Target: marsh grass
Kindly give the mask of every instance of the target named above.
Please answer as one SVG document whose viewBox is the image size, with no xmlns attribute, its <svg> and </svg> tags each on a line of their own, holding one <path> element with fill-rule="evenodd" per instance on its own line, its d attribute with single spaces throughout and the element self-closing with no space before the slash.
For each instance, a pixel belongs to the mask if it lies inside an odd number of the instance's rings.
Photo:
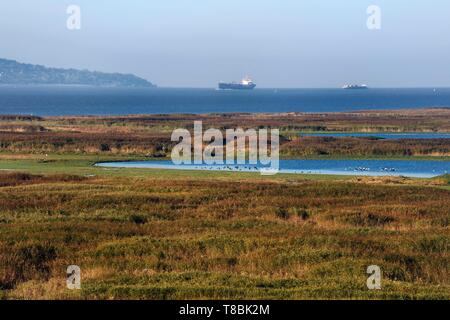
<svg viewBox="0 0 450 320">
<path fill-rule="evenodd" d="M 446 108 L 431 108 L 418 110 L 393 110 L 365 112 L 308 114 L 299 113 L 253 114 L 242 113 L 234 114 L 215 114 L 191 115 L 187 114 L 96 117 L 50 117 L 46 118 L 14 115 L 0 117 L 0 152 L 42 154 L 55 153 L 68 154 L 115 155 L 142 156 L 158 158 L 169 158 L 174 144 L 170 138 L 173 129 L 184 128 L 192 130 L 194 121 L 202 120 L 205 129 L 216 128 L 223 130 L 230 128 L 277 128 L 281 131 L 280 143 L 280 153 L 283 158 L 308 157 L 397 157 L 401 158 L 416 157 L 442 158 L 450 155 L 450 139 L 428 139 L 388 140 L 368 138 L 299 137 L 299 132 L 437 132 L 450 132 L 450 110 Z"/>
<path fill-rule="evenodd" d="M 173 175 L 168 179 L 155 178 L 150 175 L 138 177 L 101 175 L 90 177 L 20 173 L 0 173 L 0 282 L 3 298 L 173 299 L 254 299 L 258 298 L 279 299 L 327 298 L 413 299 L 417 298 L 450 299 L 449 244 L 448 220 L 450 215 L 450 191 L 427 185 L 388 185 L 339 180 L 316 181 L 312 180 L 260 179 L 255 176 L 217 180 L 206 175 L 199 179 Z M 65 269 L 72 264 L 80 265 L 83 276 L 81 293 L 69 292 L 65 287 Z M 372 264 L 378 264 L 383 270 L 383 290 L 376 292 L 367 290 L 365 269 Z"/>
<path fill-rule="evenodd" d="M 285 158 L 421 158 L 448 160 L 450 147 L 448 139 L 394 141 L 371 139 L 315 137 L 298 138 L 299 131 L 390 132 L 450 132 L 450 109 L 434 109 L 312 114 L 257 114 L 165 115 L 102 117 L 68 117 L 0 116 L 0 299 L 446 299 L 450 299 L 450 232 L 450 175 L 429 179 L 351 177 L 318 175 L 278 175 L 270 178 L 250 173 L 100 168 L 91 166 L 97 161 L 138 160 L 169 157 L 172 144 L 169 136 L 174 128 L 192 128 L 194 120 L 202 120 L 205 128 L 279 128 L 281 133 L 281 156 Z M 70 291 L 65 287 L 66 267 L 73 264 L 81 266 L 82 291 Z M 368 291 L 366 285 L 366 267 L 375 264 L 383 271 L 382 290 Z"/>
</svg>

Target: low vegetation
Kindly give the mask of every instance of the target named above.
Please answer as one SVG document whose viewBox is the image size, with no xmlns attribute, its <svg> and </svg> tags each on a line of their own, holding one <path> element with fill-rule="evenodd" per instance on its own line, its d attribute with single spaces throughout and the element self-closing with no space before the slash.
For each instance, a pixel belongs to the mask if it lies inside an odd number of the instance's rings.
<svg viewBox="0 0 450 320">
<path fill-rule="evenodd" d="M 352 132 L 450 132 L 450 109 L 428 109 L 424 110 L 381 111 L 345 113 L 305 114 L 299 113 L 271 114 L 220 114 L 198 115 L 164 115 L 97 117 L 55 117 L 43 118 L 27 116 L 0 116 L 0 152 L 29 153 L 101 154 L 161 157 L 168 157 L 172 148 L 175 143 L 170 141 L 171 132 L 176 128 L 192 129 L 195 120 L 201 120 L 205 129 L 212 127 L 224 130 L 228 128 L 279 128 L 282 134 L 280 151 L 282 157 L 413 157 L 446 157 L 450 155 L 450 139 L 432 139 L 388 140 L 364 138 L 299 137 L 299 132 L 331 132 L 335 131 Z"/>
<path fill-rule="evenodd" d="M 450 232 L 450 190 L 439 188 L 445 181 L 435 185 L 421 184 L 421 180 L 410 179 L 410 184 L 379 184 L 353 180 L 319 180 L 262 178 L 257 175 L 222 175 L 212 179 L 206 176 L 195 179 L 174 175 L 152 179 L 152 170 L 145 170 L 147 175 L 135 178 L 105 175 L 78 178 L 70 175 L 0 174 L 0 271 L 0 287 L 4 298 L 33 299 L 45 298 L 58 299 L 86 298 L 93 299 L 260 299 L 368 298 L 379 299 L 450 299 Z M 383 270 L 382 291 L 369 291 L 366 286 L 366 267 L 373 264 L 379 265 Z M 65 288 L 66 267 L 73 264 L 80 265 L 82 272 L 82 291 L 72 291 Z"/>
<path fill-rule="evenodd" d="M 448 159 L 450 151 L 449 139 L 414 140 L 382 140 L 363 138 L 298 137 L 299 131 L 432 132 L 450 132 L 450 109 L 383 111 L 331 114 L 266 114 L 164 115 L 115 117 L 66 117 L 0 116 L 0 299 L 446 299 L 450 299 L 450 179 L 448 175 L 432 179 L 413 179 L 402 177 L 368 177 L 297 175 L 263 176 L 253 173 L 101 168 L 91 166 L 97 161 L 104 161 L 168 157 L 171 149 L 170 134 L 175 127 L 192 128 L 193 120 L 204 120 L 204 129 L 211 126 L 223 129 L 239 126 L 244 128 L 277 127 L 282 131 L 281 155 L 286 158 L 319 157 L 426 157 Z M 379 265 L 382 271 L 382 290 L 368 290 L 366 269 L 369 265 Z M 81 266 L 81 290 L 67 290 L 66 271 L 69 265 Z"/>
</svg>

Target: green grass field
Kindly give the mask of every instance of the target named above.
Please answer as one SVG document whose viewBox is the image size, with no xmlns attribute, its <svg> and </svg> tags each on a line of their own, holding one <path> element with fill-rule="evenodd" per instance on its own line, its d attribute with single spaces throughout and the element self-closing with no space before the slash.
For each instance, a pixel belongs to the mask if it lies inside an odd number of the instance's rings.
<svg viewBox="0 0 450 320">
<path fill-rule="evenodd" d="M 7 299 L 349 299 L 450 299 L 450 194 L 448 178 L 432 179 L 374 178 L 308 175 L 280 175 L 267 178 L 254 173 L 236 173 L 139 169 L 105 169 L 91 166 L 98 161 L 128 159 L 123 156 L 9 154 L 0 155 L 0 297 Z M 81 266 L 82 290 L 74 291 L 66 289 L 66 267 L 73 264 Z M 366 286 L 366 267 L 377 264 L 382 269 L 382 290 L 368 290 Z"/>
</svg>

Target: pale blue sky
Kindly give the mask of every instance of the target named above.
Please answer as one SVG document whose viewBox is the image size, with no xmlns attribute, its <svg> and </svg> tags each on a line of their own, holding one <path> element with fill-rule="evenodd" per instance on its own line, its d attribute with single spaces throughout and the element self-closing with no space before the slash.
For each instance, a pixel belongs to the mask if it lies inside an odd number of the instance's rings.
<svg viewBox="0 0 450 320">
<path fill-rule="evenodd" d="M 219 80 L 238 80 L 246 74 L 251 75 L 260 87 L 334 87 L 349 83 L 364 83 L 380 87 L 450 86 L 450 0 L 440 0 L 226 0 L 1 0 L 0 5 L 0 57 L 58 67 L 88 68 L 93 70 L 135 73 L 162 86 L 214 87 Z M 79 32 L 66 30 L 66 7 L 71 4 L 80 5 L 82 12 L 82 28 Z M 366 28 L 366 9 L 372 3 L 382 8 L 382 30 L 371 31 Z"/>
</svg>

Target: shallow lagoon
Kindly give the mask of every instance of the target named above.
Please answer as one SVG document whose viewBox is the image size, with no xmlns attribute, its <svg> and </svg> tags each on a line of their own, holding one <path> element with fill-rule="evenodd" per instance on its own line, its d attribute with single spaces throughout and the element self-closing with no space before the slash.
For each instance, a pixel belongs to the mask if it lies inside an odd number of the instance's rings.
<svg viewBox="0 0 450 320">
<path fill-rule="evenodd" d="M 322 137 L 344 137 L 367 138 L 392 139 L 396 140 L 401 139 L 450 139 L 450 133 L 440 133 L 436 132 L 424 133 L 381 133 L 383 132 L 377 133 L 353 133 L 347 132 L 349 133 L 300 133 L 300 136 L 309 137 L 307 136 Z"/>
<path fill-rule="evenodd" d="M 301 174 L 317 174 L 340 175 L 371 176 L 399 176 L 423 178 L 429 178 L 439 176 L 450 172 L 450 161 L 438 161 L 426 160 L 422 161 L 402 160 L 280 160 L 280 173 Z M 143 161 L 111 162 L 97 163 L 95 166 L 111 168 L 139 168 L 162 169 L 185 170 L 219 171 L 242 172 L 258 172 L 264 166 L 256 165 L 175 165 L 169 160 L 162 161 Z"/>
</svg>

